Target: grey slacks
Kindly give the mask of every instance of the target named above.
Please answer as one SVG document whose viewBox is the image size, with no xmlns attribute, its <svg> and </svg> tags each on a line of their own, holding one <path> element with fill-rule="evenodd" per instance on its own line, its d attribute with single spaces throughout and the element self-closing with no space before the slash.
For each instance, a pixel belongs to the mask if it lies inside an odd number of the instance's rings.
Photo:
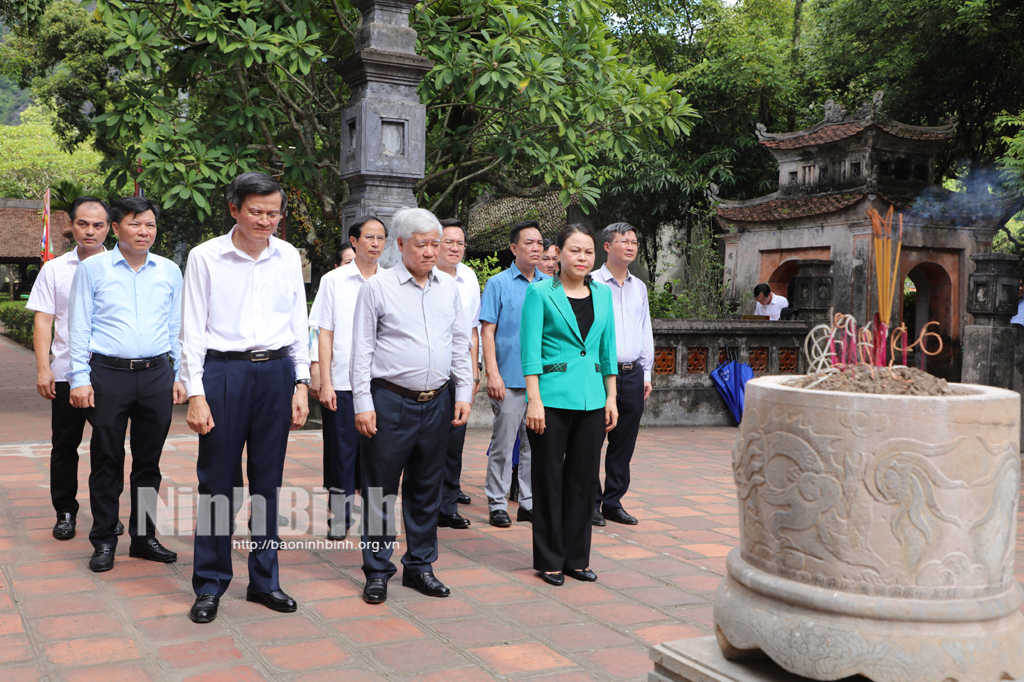
<svg viewBox="0 0 1024 682">
<path fill-rule="evenodd" d="M 488 499 L 489 511 L 506 510 L 508 505 L 505 495 L 510 490 L 514 447 L 517 434 L 520 438 L 520 444 L 518 474 L 520 486 L 519 505 L 522 509 L 533 510 L 531 478 L 531 451 L 525 425 L 526 403 L 526 389 L 507 388 L 504 400 L 490 400 L 492 410 L 494 414 L 492 436 L 484 491 Z"/>
</svg>

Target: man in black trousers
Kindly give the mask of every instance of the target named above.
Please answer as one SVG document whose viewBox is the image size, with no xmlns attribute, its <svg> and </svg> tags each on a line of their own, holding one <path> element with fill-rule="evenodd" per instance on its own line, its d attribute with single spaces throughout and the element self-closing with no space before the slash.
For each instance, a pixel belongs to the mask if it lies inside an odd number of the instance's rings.
<svg viewBox="0 0 1024 682">
<path fill-rule="evenodd" d="M 72 283 L 69 308 L 70 370 L 70 399 L 73 406 L 89 410 L 89 420 L 93 428 L 91 444 L 90 502 L 93 519 L 90 540 L 95 550 L 88 565 L 94 573 L 112 569 L 116 550 L 119 497 L 123 486 L 126 430 L 131 419 L 132 470 L 129 556 L 162 562 L 175 562 L 177 554 L 164 548 L 155 538 L 156 497 L 162 480 L 158 462 L 171 423 L 172 403 L 184 403 L 184 388 L 177 380 L 182 280 L 179 268 L 171 261 L 148 252 L 156 237 L 159 206 L 143 197 L 125 197 L 112 204 L 109 219 L 119 242 L 112 250 L 89 258 L 78 267 Z"/>
</svg>

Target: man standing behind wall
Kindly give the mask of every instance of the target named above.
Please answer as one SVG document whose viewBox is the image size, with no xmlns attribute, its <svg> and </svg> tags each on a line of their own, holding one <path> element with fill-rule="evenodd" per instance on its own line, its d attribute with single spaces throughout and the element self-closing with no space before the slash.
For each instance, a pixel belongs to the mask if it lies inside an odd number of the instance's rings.
<svg viewBox="0 0 1024 682">
<path fill-rule="evenodd" d="M 87 418 L 87 410 L 72 406 L 70 400 L 70 386 L 66 375 L 72 370 L 68 341 L 68 305 L 72 280 L 81 262 L 90 257 L 104 252 L 103 243 L 109 228 L 109 207 L 98 198 L 82 195 L 69 208 L 70 234 L 77 246 L 62 256 L 44 264 L 34 284 L 26 308 L 35 311 L 33 341 L 37 364 L 37 392 L 51 403 L 52 446 L 50 460 L 50 495 L 58 519 L 51 533 L 58 540 L 74 539 L 76 532 L 79 448 Z M 123 534 L 123 527 L 118 520 L 114 535 Z M 50 362 L 51 334 L 53 357 L 52 367 Z"/>
<path fill-rule="evenodd" d="M 360 288 L 353 327 L 352 380 L 356 427 L 361 436 L 359 448 L 363 497 L 363 569 L 366 579 L 362 599 L 374 605 L 387 600 L 387 583 L 397 570 L 390 560 L 396 543 L 395 504 L 400 480 L 402 485 L 402 509 L 407 549 L 403 557 L 403 584 L 431 597 L 447 597 L 450 591 L 432 574 L 437 555 L 437 522 L 449 425 L 459 427 L 469 419 L 473 377 L 469 349 L 469 338 L 456 283 L 435 267 L 443 231 L 438 220 L 426 209 L 402 208 L 396 212 L 391 225 L 402 260 L 393 267 L 368 281 Z M 454 378 L 456 399 L 452 421 L 447 383 Z"/>
<path fill-rule="evenodd" d="M 358 434 L 355 427 L 350 371 L 353 321 L 357 296 L 364 282 L 382 270 L 376 263 L 385 246 L 387 233 L 384 224 L 374 216 L 366 216 L 357 219 L 349 229 L 349 240 L 355 250 L 355 261 L 330 272 L 323 277 L 310 314 L 310 324 L 319 328 L 320 390 L 324 431 L 324 486 L 329 492 L 328 504 L 333 516 L 327 536 L 330 540 L 344 540 L 351 525 L 352 501 L 357 482 Z"/>
<path fill-rule="evenodd" d="M 606 525 L 605 519 L 628 525 L 636 525 L 639 521 L 623 509 L 621 501 L 628 490 L 630 481 L 630 467 L 645 402 L 652 392 L 651 376 L 654 357 L 653 336 L 646 285 L 628 271 L 628 266 L 635 260 L 638 250 L 636 230 L 626 222 L 608 225 L 601 234 L 608 261 L 594 275 L 595 280 L 608 285 L 612 292 L 618 368 L 617 387 L 618 425 L 608 433 L 608 444 L 605 461 L 605 483 L 603 492 L 598 480 L 592 523 L 598 526 Z"/>
<path fill-rule="evenodd" d="M 175 562 L 177 554 L 164 548 L 155 537 L 156 497 L 161 481 L 159 460 L 172 418 L 172 404 L 184 402 L 185 392 L 178 379 L 182 276 L 174 262 L 148 252 L 157 235 L 158 205 L 142 197 L 125 197 L 113 203 L 109 216 L 119 243 L 110 251 L 83 262 L 76 272 L 72 284 L 69 311 L 71 405 L 80 408 L 92 408 L 88 416 L 93 429 L 91 442 L 90 503 L 93 519 L 90 540 L 95 550 L 88 565 L 94 573 L 113 569 L 120 493 L 123 489 L 126 432 L 131 419 L 132 470 L 130 491 L 129 556 L 161 562 Z"/>
<path fill-rule="evenodd" d="M 250 522 L 252 545 L 248 561 L 249 582 L 246 598 L 280 612 L 295 612 L 297 603 L 280 589 L 278 570 L 278 492 L 282 482 L 288 432 L 303 425 L 308 414 L 309 367 L 306 304 L 300 255 L 290 244 L 272 236 L 288 208 L 284 191 L 274 179 L 258 171 L 236 176 L 227 191 L 228 210 L 237 223 L 228 234 L 207 241 L 190 252 L 186 271 L 182 326 L 182 378 L 189 396 L 188 426 L 200 434 L 197 465 L 200 499 L 197 510 L 193 578 L 196 599 L 189 616 L 196 623 L 212 622 L 216 617 L 220 600 L 232 578 L 231 523 L 214 523 L 214 506 L 221 515 L 229 514 L 243 447 L 247 454 L 247 475 L 253 506 Z"/>
<path fill-rule="evenodd" d="M 490 524 L 499 527 L 511 526 L 506 497 L 511 483 L 513 450 L 517 434 L 520 438 L 520 461 L 518 471 L 520 485 L 518 521 L 532 521 L 532 499 L 530 473 L 530 448 L 525 427 L 526 403 L 526 385 L 521 365 L 520 344 L 520 325 L 522 306 L 530 283 L 550 278 L 538 269 L 543 251 L 543 238 L 536 221 L 524 221 L 515 224 L 510 233 L 510 247 L 515 259 L 509 269 L 491 278 L 486 284 L 482 299 L 480 317 L 484 359 L 488 383 L 487 388 L 494 416 L 485 486 L 488 499 Z"/>
</svg>

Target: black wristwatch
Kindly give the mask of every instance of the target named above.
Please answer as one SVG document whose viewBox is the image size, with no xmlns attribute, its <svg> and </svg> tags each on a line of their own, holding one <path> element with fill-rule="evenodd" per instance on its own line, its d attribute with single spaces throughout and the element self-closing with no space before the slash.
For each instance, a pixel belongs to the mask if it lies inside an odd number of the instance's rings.
<svg viewBox="0 0 1024 682">
<path fill-rule="evenodd" d="M 310 386 L 310 379 L 297 379 L 295 383 L 297 384 L 295 385 L 302 384 L 308 387 Z"/>
</svg>

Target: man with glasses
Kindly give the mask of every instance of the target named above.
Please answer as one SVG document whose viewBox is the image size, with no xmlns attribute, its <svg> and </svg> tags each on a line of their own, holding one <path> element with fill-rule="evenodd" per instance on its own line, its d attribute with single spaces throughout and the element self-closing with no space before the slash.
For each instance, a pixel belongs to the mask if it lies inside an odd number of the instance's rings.
<svg viewBox="0 0 1024 682">
<path fill-rule="evenodd" d="M 352 341 L 352 330 L 356 299 L 363 283 L 383 270 L 377 262 L 385 246 L 387 231 L 382 221 L 373 216 L 357 218 L 348 230 L 349 240 L 356 254 L 352 262 L 330 272 L 323 277 L 310 314 L 310 325 L 319 328 L 320 392 L 324 433 L 324 486 L 328 491 L 328 506 L 333 515 L 327 534 L 328 539 L 337 541 L 345 539 L 351 520 L 353 498 L 358 479 L 358 433 L 355 428 L 350 370 Z"/>
<path fill-rule="evenodd" d="M 473 397 L 477 392 L 480 384 L 478 363 L 479 339 L 480 288 L 476 273 L 462 262 L 466 249 L 467 231 L 459 219 L 446 219 L 441 221 L 443 229 L 440 256 L 437 261 L 437 268 L 455 279 L 458 288 L 462 310 L 470 336 L 470 346 L 473 374 Z M 460 515 L 457 507 L 458 503 L 468 504 L 471 500 L 461 490 L 462 459 L 467 425 L 463 424 L 459 426 L 450 425 L 441 501 L 438 517 L 438 526 L 459 529 L 468 528 L 471 524 L 470 520 Z M 454 422 L 455 384 L 453 380 L 449 384 L 450 400 L 452 404 L 452 418 Z"/>
<path fill-rule="evenodd" d="M 236 224 L 229 233 L 196 246 L 189 255 L 185 279 L 181 332 L 182 346 L 182 380 L 189 396 L 188 427 L 200 434 L 197 466 L 200 498 L 198 506 L 194 553 L 193 586 L 197 596 L 189 615 L 194 622 L 207 623 L 216 619 L 220 600 L 232 578 L 231 503 L 243 448 L 246 452 L 247 477 L 252 501 L 250 520 L 252 547 L 248 559 L 249 583 L 245 598 L 279 612 L 295 612 L 297 603 L 280 589 L 278 570 L 278 492 L 281 486 L 289 429 L 301 428 L 308 414 L 309 356 L 305 290 L 299 253 L 293 246 L 273 236 L 288 206 L 284 191 L 273 178 L 257 171 L 236 176 L 226 192 L 227 207 Z"/>
<path fill-rule="evenodd" d="M 652 390 L 651 376 L 654 357 L 653 336 L 646 285 L 627 269 L 637 256 L 638 244 L 635 228 L 624 222 L 607 225 L 602 234 L 607 261 L 594 275 L 594 280 L 608 285 L 612 292 L 618 368 L 617 387 L 618 424 L 608 435 L 608 445 L 605 460 L 605 482 L 603 491 L 598 480 L 592 522 L 596 526 L 606 526 L 605 519 L 628 525 L 636 525 L 639 521 L 623 509 L 621 501 L 628 490 L 630 481 L 630 464 L 634 451 L 645 403 Z"/>
<path fill-rule="evenodd" d="M 527 288 L 533 282 L 549 278 L 538 269 L 543 250 L 543 239 L 537 221 L 524 221 L 515 224 L 510 232 L 510 248 L 515 258 L 510 268 L 488 280 L 483 293 L 480 314 L 482 343 L 488 382 L 487 388 L 494 416 L 485 487 L 489 508 L 489 522 L 496 527 L 509 527 L 512 522 L 507 512 L 507 496 L 511 483 L 513 453 L 516 437 L 520 436 L 520 462 L 518 472 L 520 488 L 517 522 L 532 522 L 532 499 L 530 473 L 530 448 L 526 432 L 526 384 L 521 365 L 520 342 L 520 319 Z"/>
</svg>

